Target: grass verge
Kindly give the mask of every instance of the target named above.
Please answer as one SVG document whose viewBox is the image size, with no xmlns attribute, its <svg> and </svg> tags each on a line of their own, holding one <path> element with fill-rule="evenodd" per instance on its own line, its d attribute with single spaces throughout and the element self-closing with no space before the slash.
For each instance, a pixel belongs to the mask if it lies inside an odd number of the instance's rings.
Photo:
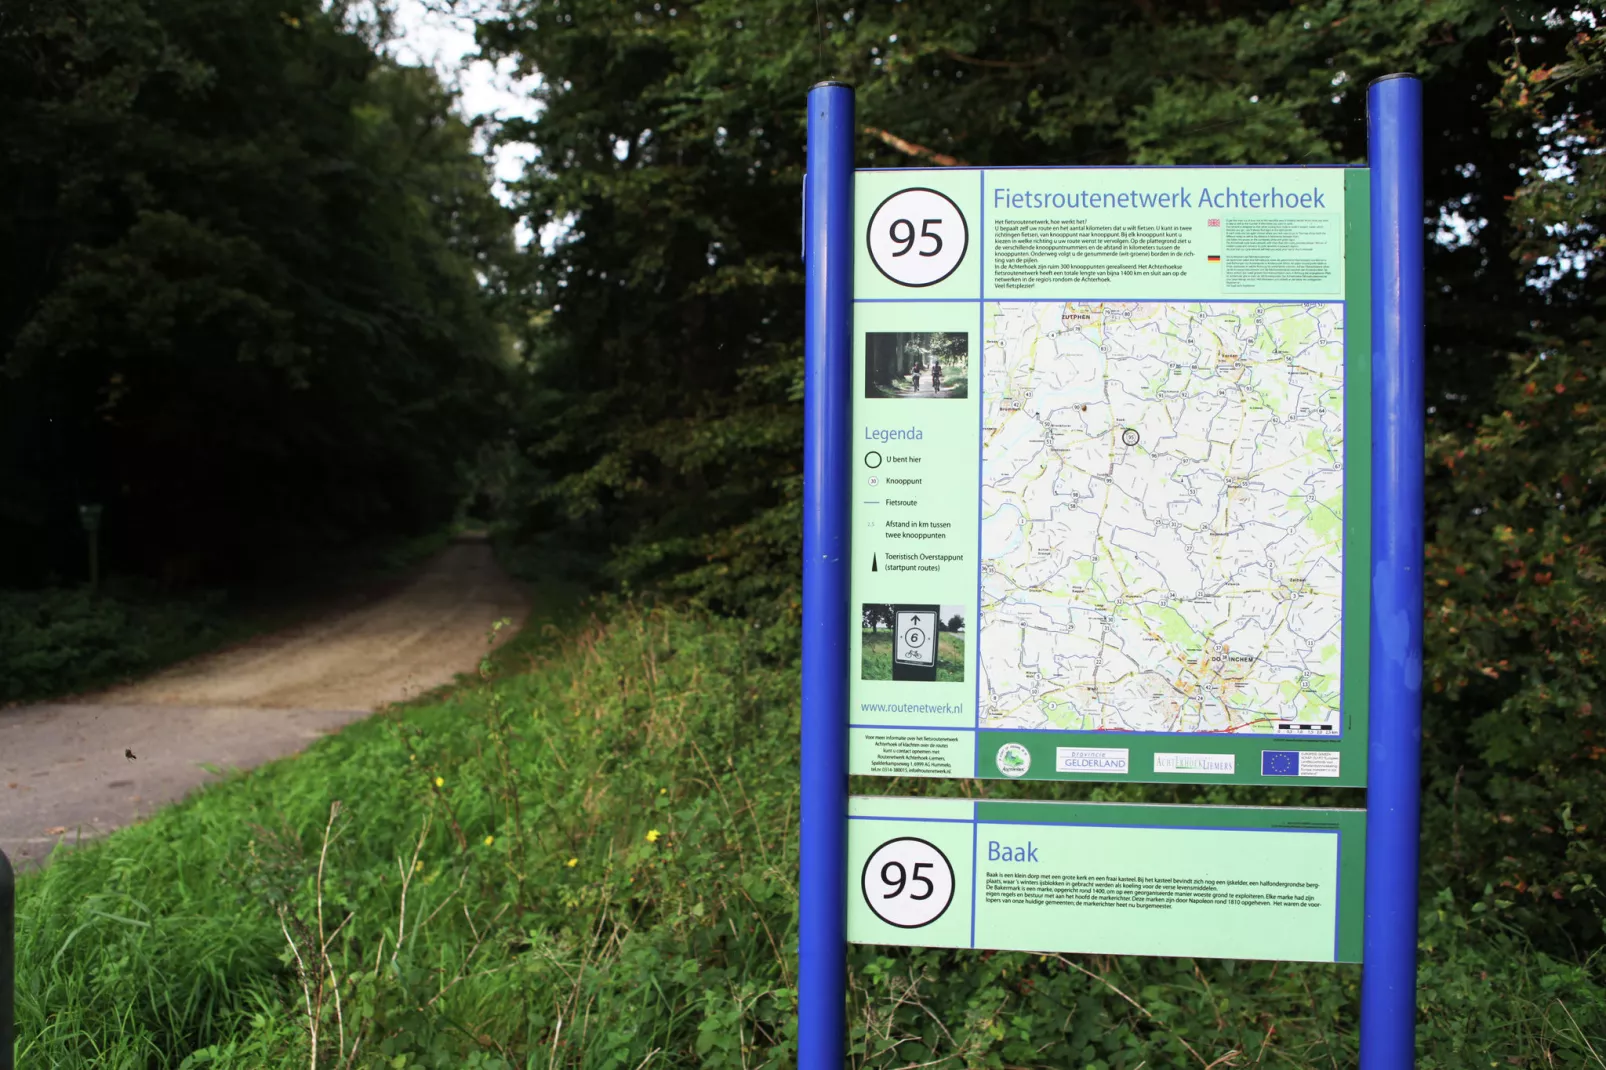
<svg viewBox="0 0 1606 1070">
<path fill-rule="evenodd" d="M 861 679 L 889 681 L 893 679 L 893 639 L 891 631 L 861 629 Z M 936 682 L 963 682 L 965 665 L 964 634 L 943 632 L 938 635 Z"/>
<path fill-rule="evenodd" d="M 62 1067 L 577 1067 L 624 1070 L 670 1067 L 785 1067 L 795 1062 L 796 668 L 766 661 L 761 631 L 692 613 L 624 608 L 565 629 L 530 628 L 486 665 L 483 683 L 364 721 L 290 759 L 238 776 L 23 879 L 19 908 L 19 1065 Z M 850 954 L 852 1066 L 1121 1068 L 1354 1066 L 1359 970 L 1350 966 L 856 948 Z M 1440 898 L 1423 911 L 1421 1067 L 1605 1066 L 1606 986 L 1600 959 L 1565 962 L 1534 951 L 1519 935 Z"/>
</svg>

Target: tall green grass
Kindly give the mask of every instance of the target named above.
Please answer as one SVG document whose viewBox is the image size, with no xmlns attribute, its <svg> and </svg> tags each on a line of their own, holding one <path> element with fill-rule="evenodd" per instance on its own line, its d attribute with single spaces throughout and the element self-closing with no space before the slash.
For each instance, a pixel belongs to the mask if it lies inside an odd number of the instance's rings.
<svg viewBox="0 0 1606 1070">
<path fill-rule="evenodd" d="M 796 668 L 766 660 L 767 638 L 756 629 L 691 613 L 626 608 L 556 635 L 527 637 L 503 650 L 504 673 L 435 702 L 388 712 L 320 742 L 304 755 L 236 777 L 24 879 L 20 899 L 20 1067 L 579 1067 L 614 1070 L 666 1067 L 784 1067 L 794 1062 L 798 702 Z M 855 1068 L 1354 1066 L 1359 970 L 1337 966 L 861 948 L 851 951 L 851 1041 Z M 1441 900 L 1423 912 L 1421 1067 L 1605 1066 L 1601 961 L 1561 962 L 1532 951 L 1517 934 Z"/>
<path fill-rule="evenodd" d="M 893 680 L 893 638 L 890 630 L 877 630 L 861 629 L 861 680 Z M 941 632 L 938 637 L 936 676 L 937 682 L 963 682 L 965 663 L 965 637 L 963 633 Z"/>
</svg>

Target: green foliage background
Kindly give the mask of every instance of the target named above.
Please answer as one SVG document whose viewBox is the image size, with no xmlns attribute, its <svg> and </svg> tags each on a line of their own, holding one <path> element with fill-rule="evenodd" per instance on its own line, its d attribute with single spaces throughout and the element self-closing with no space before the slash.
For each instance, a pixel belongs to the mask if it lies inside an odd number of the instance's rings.
<svg viewBox="0 0 1606 1070">
<path fill-rule="evenodd" d="M 1377 74 L 1404 69 L 1425 75 L 1431 121 L 1430 221 L 1447 212 L 1469 221 L 1467 238 L 1432 245 L 1432 392 L 1445 427 L 1484 413 L 1506 369 L 1506 351 L 1555 301 L 1503 266 L 1514 237 L 1506 204 L 1536 146 L 1532 124 L 1511 123 L 1495 138 L 1492 113 L 1513 31 L 1533 58 L 1559 59 L 1572 24 L 1544 25 L 1549 7 L 1464 0 L 1429 5 L 1363 0 L 1263 4 L 1242 2 L 878 3 L 821 7 L 770 0 L 706 0 L 685 4 L 507 0 L 504 18 L 481 24 L 483 52 L 542 74 L 538 120 L 507 125 L 506 138 L 533 142 L 539 157 L 516 190 L 531 226 L 555 237 L 551 253 L 520 261 L 532 388 L 520 421 L 518 478 L 505 499 L 527 536 L 560 522 L 606 574 L 634 583 L 665 579 L 724 608 L 795 607 L 802 310 L 799 219 L 804 92 L 817 78 L 840 77 L 858 86 L 861 163 L 877 167 L 950 160 L 997 164 L 1333 163 L 1364 158 L 1364 84 Z"/>
<path fill-rule="evenodd" d="M 1606 811 L 1598 645 L 1602 631 L 1600 369 L 1602 280 L 1601 5 L 1367 0 L 956 3 L 808 5 L 759 0 L 616 4 L 602 0 L 510 0 L 480 31 L 484 51 L 542 73 L 540 119 L 507 130 L 540 150 L 517 194 L 532 226 L 557 234 L 550 254 L 521 261 L 519 289 L 528 307 L 529 382 L 505 501 L 518 543 L 559 527 L 576 555 L 623 585 L 658 584 L 755 620 L 797 620 L 802 306 L 798 210 L 806 87 L 829 75 L 858 86 L 862 164 L 1031 164 L 1335 163 L 1365 160 L 1364 86 L 1388 71 L 1420 73 L 1426 93 L 1430 438 L 1425 837 L 1451 849 L 1432 859 L 1429 885 L 1515 920 L 1548 949 L 1582 951 L 1600 942 Z"/>
<path fill-rule="evenodd" d="M 303 567 L 310 558 L 385 535 L 417 535 L 449 518 L 463 492 L 462 466 L 497 428 L 508 346 L 491 313 L 511 245 L 511 220 L 490 195 L 485 168 L 434 75 L 380 58 L 377 31 L 343 4 L 306 0 L 11 0 L 0 14 L 0 303 L 0 586 L 31 586 L 83 578 L 84 541 L 75 506 L 89 500 L 106 504 L 102 542 L 106 567 L 172 585 L 256 583 Z"/>
</svg>

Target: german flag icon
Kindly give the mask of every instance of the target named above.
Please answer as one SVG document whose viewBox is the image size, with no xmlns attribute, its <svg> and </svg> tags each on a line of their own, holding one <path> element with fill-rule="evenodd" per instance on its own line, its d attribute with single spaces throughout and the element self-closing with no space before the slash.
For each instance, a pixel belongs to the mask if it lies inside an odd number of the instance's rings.
<svg viewBox="0 0 1606 1070">
<path fill-rule="evenodd" d="M 1207 260 L 1211 263 L 1218 263 L 1221 261 L 1221 257 L 1218 255 L 1208 255 Z"/>
</svg>

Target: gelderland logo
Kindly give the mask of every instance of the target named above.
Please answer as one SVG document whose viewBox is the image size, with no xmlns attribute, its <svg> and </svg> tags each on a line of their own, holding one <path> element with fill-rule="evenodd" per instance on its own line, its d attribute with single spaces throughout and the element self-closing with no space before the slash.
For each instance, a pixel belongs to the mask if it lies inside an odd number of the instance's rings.
<svg viewBox="0 0 1606 1070">
<path fill-rule="evenodd" d="M 1029 750 L 1022 744 L 1011 742 L 1000 747 L 996 756 L 996 764 L 1000 773 L 1007 777 L 1016 778 L 1026 775 L 1030 767 L 1031 758 Z"/>
</svg>

